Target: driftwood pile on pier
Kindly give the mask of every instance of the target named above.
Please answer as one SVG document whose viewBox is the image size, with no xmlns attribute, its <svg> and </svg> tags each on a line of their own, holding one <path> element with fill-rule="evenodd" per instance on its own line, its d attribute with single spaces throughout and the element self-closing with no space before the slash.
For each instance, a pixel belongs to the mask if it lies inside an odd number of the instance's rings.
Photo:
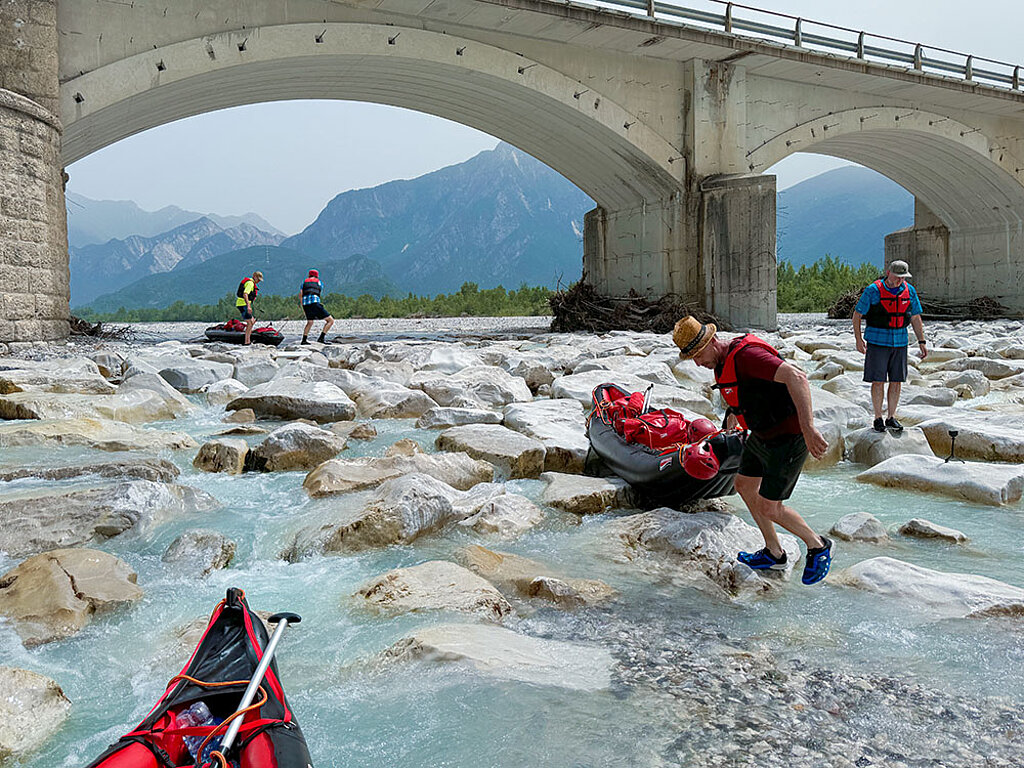
<svg viewBox="0 0 1024 768">
<path fill-rule="evenodd" d="M 566 290 L 556 292 L 549 300 L 553 318 L 550 330 L 554 332 L 572 332 L 577 331 L 604 332 L 615 330 L 646 331 L 656 333 L 670 333 L 678 319 L 690 314 L 702 322 L 714 322 L 718 328 L 728 330 L 729 326 L 714 315 L 700 308 L 688 306 L 678 295 L 671 294 L 654 301 L 648 300 L 631 290 L 629 295 L 624 297 L 599 296 L 591 286 L 581 282 L 576 283 Z"/>
<path fill-rule="evenodd" d="M 985 296 L 963 301 L 946 301 L 921 297 L 923 315 L 924 320 L 987 320 L 1010 316 L 1011 311 L 994 299 Z M 828 309 L 827 316 L 833 319 L 850 319 L 862 291 L 853 289 L 839 296 Z"/>
</svg>

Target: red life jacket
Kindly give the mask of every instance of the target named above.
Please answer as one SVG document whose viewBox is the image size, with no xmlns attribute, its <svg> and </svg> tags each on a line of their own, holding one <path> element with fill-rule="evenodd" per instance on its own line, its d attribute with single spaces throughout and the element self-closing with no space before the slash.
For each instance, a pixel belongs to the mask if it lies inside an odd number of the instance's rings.
<svg viewBox="0 0 1024 768">
<path fill-rule="evenodd" d="M 716 370 L 716 388 L 720 390 L 725 401 L 743 429 L 763 431 L 779 423 L 797 411 L 785 385 L 775 382 L 752 380 L 741 387 L 736 372 L 735 358 L 740 351 L 749 346 L 757 346 L 765 349 L 781 359 L 779 352 L 768 343 L 752 334 L 748 334 L 732 343 L 720 370 Z"/>
<path fill-rule="evenodd" d="M 874 284 L 878 289 L 881 303 L 872 305 L 865 316 L 866 323 L 869 327 L 880 328 L 905 328 L 911 316 L 910 301 L 910 290 L 905 282 L 901 287 L 901 291 L 894 295 L 890 291 L 882 279 L 877 279 Z"/>
</svg>

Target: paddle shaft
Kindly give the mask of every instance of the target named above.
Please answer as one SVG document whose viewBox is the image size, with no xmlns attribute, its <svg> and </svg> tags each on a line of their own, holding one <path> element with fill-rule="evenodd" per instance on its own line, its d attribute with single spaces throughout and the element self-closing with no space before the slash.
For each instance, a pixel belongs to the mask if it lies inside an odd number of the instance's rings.
<svg viewBox="0 0 1024 768">
<path fill-rule="evenodd" d="M 271 662 L 277 645 L 288 624 L 288 618 L 281 618 L 275 631 L 270 639 L 259 664 L 252 677 L 245 691 L 239 706 L 237 710 L 243 710 L 251 704 Z M 219 749 L 220 753 L 226 756 L 228 751 L 232 746 L 242 724 L 243 717 L 238 717 L 232 721 Z"/>
</svg>

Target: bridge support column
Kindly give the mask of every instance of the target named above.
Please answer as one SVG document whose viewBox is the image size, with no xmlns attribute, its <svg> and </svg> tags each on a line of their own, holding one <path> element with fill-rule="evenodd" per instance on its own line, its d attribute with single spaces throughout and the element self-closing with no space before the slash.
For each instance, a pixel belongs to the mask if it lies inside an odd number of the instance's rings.
<svg viewBox="0 0 1024 768">
<path fill-rule="evenodd" d="M 1004 225 L 950 230 L 920 201 L 915 202 L 915 226 L 888 235 L 885 239 L 886 263 L 896 259 L 907 261 L 914 276 L 913 282 L 922 298 L 959 303 L 982 297 L 995 299 L 1018 315 L 1024 314 L 1024 221 L 1008 222 Z"/>
<path fill-rule="evenodd" d="M 0 4 L 0 343 L 65 338 L 69 331 L 69 282 L 65 202 L 60 158 L 61 126 L 57 116 L 59 92 L 57 65 L 56 0 L 6 0 Z"/>
<path fill-rule="evenodd" d="M 704 307 L 738 328 L 776 328 L 775 179 L 769 175 L 730 175 L 706 177 L 685 200 L 682 194 L 667 200 L 648 202 L 627 210 L 609 211 L 599 207 L 589 212 L 584 219 L 584 280 L 603 295 L 624 296 L 632 289 L 643 296 L 655 299 L 674 292 L 689 304 Z"/>
</svg>

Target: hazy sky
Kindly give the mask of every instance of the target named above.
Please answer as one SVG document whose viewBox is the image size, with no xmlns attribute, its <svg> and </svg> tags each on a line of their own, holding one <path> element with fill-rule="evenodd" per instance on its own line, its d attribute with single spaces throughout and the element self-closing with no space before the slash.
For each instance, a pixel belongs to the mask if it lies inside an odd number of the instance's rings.
<svg viewBox="0 0 1024 768">
<path fill-rule="evenodd" d="M 331 198 L 343 191 L 376 185 L 397 178 L 411 178 L 464 160 L 498 143 L 496 139 L 473 129 L 432 116 L 387 106 L 350 102 L 306 101 L 270 103 L 219 111 L 168 124 L 118 142 L 69 166 L 69 190 L 96 199 L 130 199 L 149 211 L 171 204 L 195 211 L 228 214 L 255 212 L 289 235 L 307 226 Z M 753 6 L 1005 61 L 1024 63 L 1021 31 L 1024 27 L 1023 0 L 976 0 L 968 5 L 937 0 L 747 0 Z M 781 189 L 846 162 L 800 153 L 773 167 Z M 706 8 L 705 0 L 678 0 L 679 4 Z"/>
</svg>

